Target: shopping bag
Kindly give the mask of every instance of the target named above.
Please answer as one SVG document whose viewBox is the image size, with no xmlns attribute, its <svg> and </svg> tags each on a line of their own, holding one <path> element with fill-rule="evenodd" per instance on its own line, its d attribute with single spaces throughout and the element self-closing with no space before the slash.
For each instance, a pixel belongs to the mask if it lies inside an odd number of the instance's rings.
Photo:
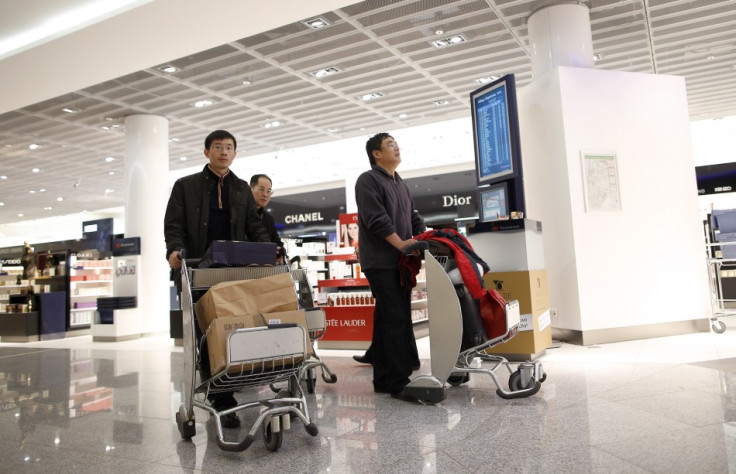
<svg viewBox="0 0 736 474">
<path fill-rule="evenodd" d="M 480 312 L 487 335 L 488 339 L 493 339 L 502 336 L 507 333 L 506 322 L 506 301 L 497 290 L 488 290 L 487 288 L 480 298 Z"/>
<path fill-rule="evenodd" d="M 200 329 L 204 333 L 215 318 L 228 317 L 239 315 L 285 311 L 298 310 L 297 296 L 294 284 L 289 272 L 256 279 L 222 282 L 211 287 L 199 300 L 194 307 Z"/>
</svg>

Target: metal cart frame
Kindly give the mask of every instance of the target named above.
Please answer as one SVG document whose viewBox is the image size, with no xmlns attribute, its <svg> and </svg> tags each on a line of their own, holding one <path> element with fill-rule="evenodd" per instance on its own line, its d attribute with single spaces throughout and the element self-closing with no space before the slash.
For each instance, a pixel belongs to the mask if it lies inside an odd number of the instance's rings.
<svg viewBox="0 0 736 474">
<path fill-rule="evenodd" d="M 311 421 L 304 393 L 299 382 L 299 377 L 307 357 L 307 336 L 303 328 L 297 325 L 280 325 L 236 330 L 228 336 L 226 365 L 224 369 L 204 380 L 199 380 L 201 359 L 195 330 L 194 293 L 202 293 L 214 284 L 225 281 L 259 278 L 289 271 L 289 267 L 251 267 L 204 269 L 190 269 L 184 259 L 181 271 L 181 304 L 183 316 L 184 379 L 182 396 L 183 402 L 176 414 L 176 423 L 183 439 L 191 439 L 196 433 L 194 406 L 204 409 L 213 416 L 217 429 L 219 448 L 228 451 L 242 451 L 249 448 L 260 428 L 267 450 L 276 451 L 281 446 L 283 431 L 289 429 L 292 417 L 300 419 L 311 436 L 318 435 L 318 427 Z M 275 397 L 247 402 L 221 411 L 216 410 L 207 400 L 208 393 L 235 391 L 248 387 L 269 386 L 286 381 L 286 388 L 279 390 Z M 251 408 L 261 407 L 262 411 L 244 438 L 237 442 L 225 441 L 221 420 L 222 416 Z"/>
<path fill-rule="evenodd" d="M 460 351 L 462 336 L 462 310 L 453 284 L 445 270 L 448 258 L 444 256 L 434 257 L 429 251 L 424 250 L 427 280 L 427 297 L 428 301 L 431 368 L 431 375 L 421 375 L 415 378 L 406 386 L 405 391 L 424 403 L 436 404 L 446 399 L 446 382 L 456 387 L 469 380 L 470 374 L 481 373 L 490 376 L 497 388 L 496 394 L 505 399 L 528 397 L 537 393 L 547 378 L 540 361 L 518 363 L 515 371 L 507 359 L 498 355 L 487 354 L 485 350 L 507 341 L 516 335 L 520 321 L 520 313 L 518 301 L 509 301 L 506 305 L 506 332 L 502 335 L 466 350 Z M 509 374 L 508 391 L 502 386 L 496 371 L 503 368 L 507 369 Z M 489 368 L 482 367 L 484 362 L 491 363 Z"/>
<path fill-rule="evenodd" d="M 726 324 L 718 318 L 736 315 L 736 299 L 728 299 L 723 297 L 722 270 L 722 266 L 727 265 L 736 266 L 736 259 L 732 258 L 720 258 L 714 257 L 714 247 L 720 248 L 725 246 L 736 245 L 736 242 L 720 242 L 716 243 L 706 243 L 709 284 L 709 290 L 711 301 L 712 314 L 710 318 L 712 331 L 719 334 L 726 332 Z M 730 308 L 727 306 L 730 302 L 734 306 Z"/>
</svg>

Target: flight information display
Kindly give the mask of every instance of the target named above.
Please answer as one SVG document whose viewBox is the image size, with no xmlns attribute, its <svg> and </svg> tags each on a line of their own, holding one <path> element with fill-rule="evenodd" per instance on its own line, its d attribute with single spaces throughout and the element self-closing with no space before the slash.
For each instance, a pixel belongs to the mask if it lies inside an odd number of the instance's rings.
<svg viewBox="0 0 736 474">
<path fill-rule="evenodd" d="M 514 173 L 513 165 L 507 95 L 507 85 L 503 82 L 479 95 L 474 97 L 477 157 L 477 170 L 479 182 L 489 181 Z"/>
</svg>

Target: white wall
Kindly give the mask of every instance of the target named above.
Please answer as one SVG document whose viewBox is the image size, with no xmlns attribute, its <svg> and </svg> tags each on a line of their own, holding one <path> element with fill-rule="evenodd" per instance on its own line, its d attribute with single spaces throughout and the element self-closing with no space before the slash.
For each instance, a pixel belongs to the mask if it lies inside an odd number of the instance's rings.
<svg viewBox="0 0 736 474">
<path fill-rule="evenodd" d="M 684 79 L 679 77 L 572 68 L 560 68 L 520 91 L 520 111 L 528 217 L 543 221 L 551 305 L 559 310 L 555 327 L 583 331 L 700 319 L 709 316 L 706 270 L 697 199 L 696 190 Z M 585 211 L 580 150 L 617 153 L 622 211 L 613 213 L 589 213 Z"/>
</svg>

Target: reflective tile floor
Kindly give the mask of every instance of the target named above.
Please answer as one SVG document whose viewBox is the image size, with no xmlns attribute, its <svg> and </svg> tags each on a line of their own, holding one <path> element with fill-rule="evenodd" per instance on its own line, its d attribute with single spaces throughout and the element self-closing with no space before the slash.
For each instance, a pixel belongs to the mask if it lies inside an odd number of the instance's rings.
<svg viewBox="0 0 736 474">
<path fill-rule="evenodd" d="M 319 351 L 339 380 L 329 385 L 318 378 L 315 393 L 307 396 L 310 413 L 320 432 L 312 438 L 295 419 L 278 452 L 267 451 L 259 436 L 245 452 L 233 453 L 218 449 L 214 424 L 203 411 L 197 410 L 196 435 L 189 441 L 182 441 L 173 417 L 182 400 L 183 350 L 164 337 L 116 343 L 94 343 L 89 336 L 25 344 L 0 343 L 0 472 L 140 473 L 197 472 L 469 473 L 512 472 L 567 473 L 619 472 L 626 473 L 736 473 L 736 328 L 730 326 L 724 334 L 704 333 L 585 347 L 565 344 L 548 350 L 542 360 L 548 378 L 534 397 L 514 400 L 499 399 L 489 376 L 474 375 L 469 383 L 448 389 L 448 398 L 437 406 L 416 405 L 371 392 L 371 368 L 354 362 L 349 351 Z M 271 394 L 267 387 L 239 392 L 241 402 Z M 419 373 L 429 372 L 428 340 L 419 340 L 423 360 Z M 244 435 L 246 428 L 224 430 L 229 440 Z M 243 423 L 248 429 L 256 416 L 245 413 Z"/>
</svg>

